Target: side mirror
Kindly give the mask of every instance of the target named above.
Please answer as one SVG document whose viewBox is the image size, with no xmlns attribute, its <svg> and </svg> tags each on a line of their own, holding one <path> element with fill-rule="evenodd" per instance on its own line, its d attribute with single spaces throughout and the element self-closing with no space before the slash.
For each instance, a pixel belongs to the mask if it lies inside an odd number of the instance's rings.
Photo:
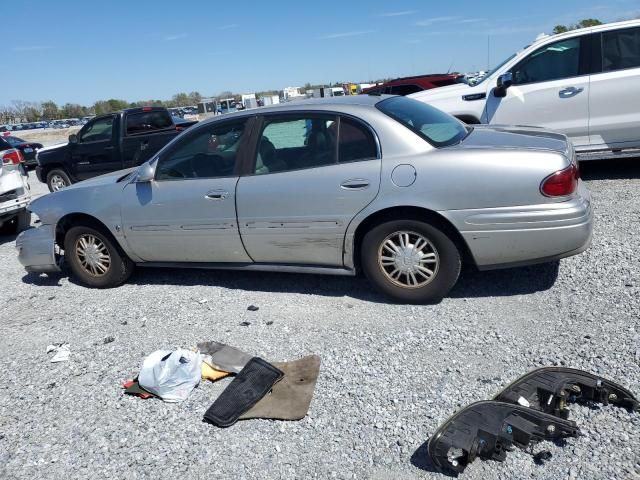
<svg viewBox="0 0 640 480">
<path fill-rule="evenodd" d="M 135 182 L 138 183 L 146 183 L 150 182 L 154 179 L 155 173 L 155 167 L 148 162 L 139 167 L 136 177 Z"/>
<path fill-rule="evenodd" d="M 507 89 L 513 84 L 513 76 L 511 72 L 506 72 L 498 77 L 497 81 L 497 85 L 493 92 L 495 96 L 500 98 L 506 96 Z"/>
<path fill-rule="evenodd" d="M 69 143 L 74 144 L 78 143 L 78 137 L 76 134 L 72 134 L 68 136 Z"/>
</svg>

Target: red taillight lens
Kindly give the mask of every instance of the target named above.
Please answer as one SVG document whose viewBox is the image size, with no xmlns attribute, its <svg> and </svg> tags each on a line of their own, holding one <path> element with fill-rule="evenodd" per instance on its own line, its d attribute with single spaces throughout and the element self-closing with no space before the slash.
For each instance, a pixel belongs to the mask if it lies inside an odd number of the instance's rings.
<svg viewBox="0 0 640 480">
<path fill-rule="evenodd" d="M 6 165 L 7 164 L 11 164 L 18 165 L 24 161 L 24 158 L 22 154 L 19 150 L 11 149 L 13 150 L 8 150 L 2 153 L 2 163 Z"/>
<path fill-rule="evenodd" d="M 545 195 L 550 197 L 565 196 L 569 195 L 575 192 L 578 182 L 579 174 L 577 165 L 574 164 L 564 169 L 554 173 L 547 177 L 541 184 L 541 192 Z"/>
</svg>

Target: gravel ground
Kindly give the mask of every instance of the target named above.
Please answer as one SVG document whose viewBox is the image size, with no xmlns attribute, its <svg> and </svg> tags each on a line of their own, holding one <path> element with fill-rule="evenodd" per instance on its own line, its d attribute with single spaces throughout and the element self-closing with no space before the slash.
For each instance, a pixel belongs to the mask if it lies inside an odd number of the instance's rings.
<svg viewBox="0 0 640 480">
<path fill-rule="evenodd" d="M 390 305 L 361 279 L 230 272 L 140 269 L 125 287 L 103 291 L 84 289 L 63 276 L 26 275 L 16 260 L 13 238 L 0 237 L 0 311 L 2 366 L 0 370 L 0 478 L 332 478 L 416 479 L 441 478 L 426 461 L 424 442 L 449 415 L 470 402 L 491 397 L 512 380 L 539 365 L 564 365 L 589 370 L 618 381 L 640 395 L 640 162 L 586 164 L 583 172 L 594 195 L 596 223 L 593 247 L 585 253 L 555 264 L 486 273 L 466 271 L 450 297 L 437 306 Z M 200 385 L 182 405 L 124 397 L 119 384 L 137 373 L 144 357 L 156 349 L 191 346 L 213 338 L 276 362 L 315 353 L 323 358 L 321 374 L 308 417 L 299 422 L 245 421 L 223 430 L 201 422 L 203 413 L 230 380 Z M 475 461 L 462 476 L 469 479 L 500 478 L 640 478 L 640 415 L 611 407 L 592 409 L 572 405 L 572 415 L 585 434 L 562 447 L 544 443 L 554 457 L 540 467 L 523 451 L 510 452 L 505 463 Z M 52 365 L 44 349 L 53 342 L 70 342 L 71 361 Z M 258 305 L 259 311 L 247 312 L 248 305 Z"/>
</svg>

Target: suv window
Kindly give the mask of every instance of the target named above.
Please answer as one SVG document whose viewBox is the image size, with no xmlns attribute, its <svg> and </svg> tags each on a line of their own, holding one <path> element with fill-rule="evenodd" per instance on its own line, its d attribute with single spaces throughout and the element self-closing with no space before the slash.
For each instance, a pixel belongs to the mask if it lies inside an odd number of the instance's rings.
<svg viewBox="0 0 640 480">
<path fill-rule="evenodd" d="M 156 171 L 156 180 L 174 180 L 223 177 L 234 175 L 237 156 L 245 128 L 246 119 L 238 121 L 209 125 L 190 132 L 165 154 L 160 157 Z"/>
<path fill-rule="evenodd" d="M 312 168 L 336 163 L 336 126 L 337 118 L 333 115 L 311 114 L 287 117 L 286 119 L 265 119 L 266 124 L 260 138 L 256 154 L 254 173 L 259 175 L 308 168 Z"/>
<path fill-rule="evenodd" d="M 113 124 L 114 116 L 110 116 L 108 117 L 100 118 L 95 120 L 91 123 L 88 123 L 84 128 L 79 139 L 79 141 L 83 143 L 100 141 L 111 140 L 112 136 Z"/>
<path fill-rule="evenodd" d="M 633 28 L 631 29 L 619 30 L 602 33 L 602 64 L 604 72 L 640 67 L 640 28 Z"/>
<path fill-rule="evenodd" d="M 147 133 L 174 127 L 171 117 L 168 111 L 150 111 L 140 113 L 130 114 L 127 116 L 126 125 L 126 131 L 127 135 L 133 135 Z"/>
<path fill-rule="evenodd" d="M 577 37 L 553 43 L 545 46 L 532 53 L 516 66 L 512 69 L 513 79 L 513 84 L 518 85 L 548 81 L 557 80 L 566 78 L 575 77 L 580 75 L 580 49 L 581 39 Z"/>
<path fill-rule="evenodd" d="M 419 92 L 424 90 L 417 85 L 409 84 L 407 85 L 400 85 L 392 86 L 390 92 L 391 94 L 405 96 L 414 93 Z"/>
<path fill-rule="evenodd" d="M 363 160 L 374 159 L 378 157 L 377 146 L 375 139 L 370 130 L 360 123 L 348 118 L 341 117 L 339 129 L 339 162 L 343 163 Z"/>
</svg>

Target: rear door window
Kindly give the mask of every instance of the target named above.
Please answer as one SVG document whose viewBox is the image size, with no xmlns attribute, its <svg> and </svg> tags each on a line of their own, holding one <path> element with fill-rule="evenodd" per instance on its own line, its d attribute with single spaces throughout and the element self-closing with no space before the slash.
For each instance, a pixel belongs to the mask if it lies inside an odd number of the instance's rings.
<svg viewBox="0 0 640 480">
<path fill-rule="evenodd" d="M 640 67 L 640 28 L 629 29 L 606 32 L 602 33 L 602 63 L 603 71 L 606 72 Z"/>
<path fill-rule="evenodd" d="M 372 132 L 365 126 L 360 123 L 346 117 L 341 117 L 339 128 L 339 162 L 344 163 L 363 160 L 374 159 L 378 157 L 377 143 Z"/>
<path fill-rule="evenodd" d="M 164 130 L 173 127 L 173 122 L 168 111 L 156 110 L 157 111 L 152 111 L 130 114 L 127 116 L 126 125 L 126 135 L 135 135 L 147 133 L 152 133 L 155 131 Z"/>
<path fill-rule="evenodd" d="M 405 85 L 397 85 L 391 87 L 391 94 L 404 96 L 422 91 L 424 89 L 417 85 L 411 84 Z"/>
</svg>

